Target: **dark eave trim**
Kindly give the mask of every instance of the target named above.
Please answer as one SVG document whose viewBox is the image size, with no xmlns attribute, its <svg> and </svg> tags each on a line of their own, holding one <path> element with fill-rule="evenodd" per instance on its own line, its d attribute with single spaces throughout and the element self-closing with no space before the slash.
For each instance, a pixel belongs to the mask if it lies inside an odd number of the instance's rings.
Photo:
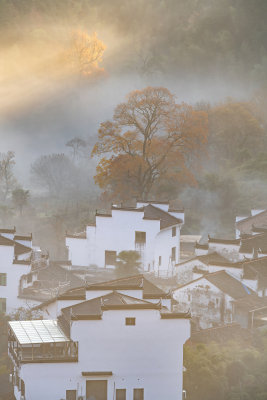
<svg viewBox="0 0 267 400">
<path fill-rule="evenodd" d="M 161 309 L 161 305 L 159 304 L 149 303 L 147 304 L 132 304 L 114 305 L 102 305 L 101 308 L 103 310 L 120 310 L 129 309 L 133 310 L 138 309 Z"/>
<path fill-rule="evenodd" d="M 102 319 L 102 315 L 98 314 L 99 315 L 71 315 L 71 320 L 75 321 L 76 320 L 100 320 Z"/>
<path fill-rule="evenodd" d="M 121 284 L 115 285 L 99 285 L 95 284 L 97 285 L 92 286 L 94 285 L 87 286 L 86 289 L 87 291 L 100 290 L 112 290 L 110 291 L 119 290 L 143 290 L 143 287 L 136 285 L 119 285 Z"/>
<path fill-rule="evenodd" d="M 82 376 L 111 376 L 113 375 L 112 371 L 83 371 L 82 374 Z"/>
<path fill-rule="evenodd" d="M 165 293 L 167 294 L 164 293 L 160 294 L 143 294 L 143 299 L 159 299 L 157 300 L 164 299 L 170 299 L 172 298 L 171 294 Z"/>
<path fill-rule="evenodd" d="M 161 319 L 189 319 L 191 318 L 191 314 L 189 313 L 161 313 Z"/>
</svg>

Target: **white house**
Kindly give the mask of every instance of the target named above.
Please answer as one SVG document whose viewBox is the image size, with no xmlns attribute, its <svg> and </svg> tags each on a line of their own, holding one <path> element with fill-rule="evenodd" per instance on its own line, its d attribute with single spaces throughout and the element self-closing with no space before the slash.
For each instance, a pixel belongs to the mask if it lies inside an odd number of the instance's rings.
<svg viewBox="0 0 267 400">
<path fill-rule="evenodd" d="M 216 252 L 212 252 L 214 253 L 209 253 L 197 256 L 185 261 L 175 265 L 175 272 L 177 283 L 181 285 L 191 281 L 195 278 L 195 275 L 200 273 L 201 275 L 206 272 L 215 272 L 217 269 L 214 269 L 217 265 L 219 270 L 226 269 L 221 267 L 222 263 L 224 266 L 228 261 L 227 259 Z M 212 264 L 212 271 L 209 269 Z"/>
<path fill-rule="evenodd" d="M 30 272 L 31 268 L 32 240 L 32 236 L 15 236 L 15 228 L 13 229 L 1 229 L 0 232 L 0 312 L 4 312 L 9 313 L 15 310 L 15 309 L 24 305 L 24 300 L 18 299 L 19 289 L 19 285 L 21 276 Z"/>
<path fill-rule="evenodd" d="M 142 299 L 134 298 L 115 291 L 106 295 L 79 303 L 70 307 L 64 308 L 58 320 L 18 321 L 9 322 L 9 354 L 14 366 L 13 379 L 15 398 L 19 400 L 22 395 L 24 399 L 53 400 L 64 399 L 68 400 L 81 399 L 112 400 L 182 400 L 183 345 L 190 335 L 190 320 L 188 314 L 170 312 L 159 303 L 155 304 Z"/>
<path fill-rule="evenodd" d="M 136 208 L 129 208 L 113 206 L 110 214 L 96 213 L 96 219 L 95 224 L 87 225 L 85 232 L 75 235 L 67 235 L 66 240 L 66 245 L 68 249 L 69 257 L 73 265 L 84 266 L 95 264 L 101 267 L 114 267 L 118 253 L 122 251 L 134 250 L 140 253 L 142 265 L 144 271 L 152 271 L 160 275 L 171 275 L 175 264 L 179 262 L 180 246 L 180 230 L 184 222 L 184 212 L 180 210 L 171 210 L 168 203 L 152 202 L 137 202 Z"/>
<path fill-rule="evenodd" d="M 37 310 L 41 311 L 44 318 L 47 319 L 55 319 L 60 315 L 63 308 L 77 304 L 87 300 L 93 299 L 113 292 L 114 290 L 122 294 L 137 298 L 146 300 L 152 303 L 157 303 L 161 302 L 161 304 L 171 310 L 172 306 L 172 297 L 170 293 L 166 293 L 152 283 L 141 274 L 133 276 L 125 277 L 115 280 L 92 284 L 89 284 L 83 287 L 78 288 L 74 288 L 63 293 L 56 297 L 50 299 L 33 308 L 33 310 Z"/>
<path fill-rule="evenodd" d="M 219 272 L 210 273 L 173 290 L 173 297 L 177 302 L 175 309 L 180 312 L 184 312 L 190 310 L 191 314 L 199 328 L 204 329 L 222 324 L 230 323 L 234 321 L 233 312 L 233 301 L 250 296 L 255 296 L 255 293 L 238 280 L 224 271 L 217 271 Z"/>
</svg>

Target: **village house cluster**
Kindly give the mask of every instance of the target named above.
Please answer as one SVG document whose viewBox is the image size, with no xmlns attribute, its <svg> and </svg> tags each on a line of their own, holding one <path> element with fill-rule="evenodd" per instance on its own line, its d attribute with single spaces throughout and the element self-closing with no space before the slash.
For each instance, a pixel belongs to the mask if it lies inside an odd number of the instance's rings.
<svg viewBox="0 0 267 400">
<path fill-rule="evenodd" d="M 88 225 L 83 233 L 65 235 L 69 259 L 53 261 L 38 248 L 32 246 L 32 236 L 18 236 L 14 229 L 0 231 L 0 304 L 2 312 L 12 314 L 20 307 L 26 308 L 31 316 L 29 320 L 13 319 L 9 322 L 8 335 L 8 352 L 13 365 L 11 379 L 16 399 L 87 400 L 151 400 L 182 400 L 186 395 L 183 391 L 183 344 L 196 333 L 212 335 L 212 331 L 239 326 L 244 330 L 256 329 L 267 323 L 267 210 L 254 210 L 248 217 L 238 217 L 235 224 L 236 238 L 210 238 L 205 242 L 198 240 L 192 248 L 192 237 L 181 239 L 181 229 L 184 223 L 184 211 L 171 209 L 168 203 L 138 201 L 135 207 L 112 206 L 110 212 L 96 212 L 95 223 Z M 124 274 L 117 269 L 117 257 L 121 251 L 136 251 L 140 257 L 140 273 Z M 184 253 L 182 247 L 183 242 L 187 245 Z"/>
</svg>

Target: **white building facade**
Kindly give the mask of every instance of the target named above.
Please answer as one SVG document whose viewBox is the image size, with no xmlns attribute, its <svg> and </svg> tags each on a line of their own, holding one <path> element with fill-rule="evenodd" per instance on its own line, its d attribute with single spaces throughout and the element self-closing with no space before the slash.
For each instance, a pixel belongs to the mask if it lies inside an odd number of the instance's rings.
<svg viewBox="0 0 267 400">
<path fill-rule="evenodd" d="M 0 232 L 0 312 L 7 313 L 7 314 L 12 312 L 16 309 L 25 305 L 25 301 L 19 298 L 19 288 L 22 275 L 29 273 L 31 269 L 31 261 L 32 247 L 31 236 L 15 236 L 15 229 L 1 229 Z"/>
<path fill-rule="evenodd" d="M 117 400 L 182 400 L 183 345 L 190 335 L 190 322 L 188 314 L 170 313 L 159 304 L 155 304 L 115 292 L 63 309 L 61 317 L 56 321 L 18 321 L 10 323 L 9 338 L 9 353 L 14 365 L 13 379 L 15 396 L 17 400 L 23 395 L 25 400 L 35 399 L 42 400 L 74 399 Z M 51 334 L 51 340 L 45 335 L 45 344 L 42 337 L 43 325 L 54 324 L 53 328 L 48 328 Z M 31 336 L 33 325 L 37 334 Z"/>
<path fill-rule="evenodd" d="M 111 210 L 111 214 L 104 214 L 96 213 L 96 221 L 94 225 L 88 225 L 85 232 L 79 235 L 67 235 L 66 240 L 66 244 L 69 254 L 69 258 L 73 265 L 83 266 L 96 265 L 100 267 L 114 267 L 116 264 L 116 257 L 122 251 L 127 251 L 131 250 L 139 252 L 141 259 L 142 266 L 144 271 L 152 271 L 160 275 L 171 275 L 175 264 L 179 262 L 180 252 L 180 230 L 184 222 L 184 211 L 175 210 L 170 210 L 168 203 L 160 203 L 138 202 L 136 208 L 121 208 L 113 206 Z"/>
</svg>

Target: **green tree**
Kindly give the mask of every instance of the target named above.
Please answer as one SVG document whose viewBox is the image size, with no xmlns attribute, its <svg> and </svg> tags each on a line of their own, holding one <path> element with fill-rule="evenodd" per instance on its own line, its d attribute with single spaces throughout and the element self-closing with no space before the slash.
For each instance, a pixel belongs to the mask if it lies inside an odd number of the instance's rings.
<svg viewBox="0 0 267 400">
<path fill-rule="evenodd" d="M 139 268 L 141 264 L 140 261 L 140 254 L 136 251 L 128 250 L 130 251 L 122 251 L 118 254 L 117 259 L 117 268 L 119 273 L 124 274 L 135 274 L 139 273 Z"/>
<path fill-rule="evenodd" d="M 19 209 L 20 215 L 22 215 L 23 208 L 28 204 L 28 202 L 30 194 L 29 190 L 25 190 L 21 188 L 18 188 L 12 191 L 12 200 L 14 204 L 15 207 Z"/>
</svg>

